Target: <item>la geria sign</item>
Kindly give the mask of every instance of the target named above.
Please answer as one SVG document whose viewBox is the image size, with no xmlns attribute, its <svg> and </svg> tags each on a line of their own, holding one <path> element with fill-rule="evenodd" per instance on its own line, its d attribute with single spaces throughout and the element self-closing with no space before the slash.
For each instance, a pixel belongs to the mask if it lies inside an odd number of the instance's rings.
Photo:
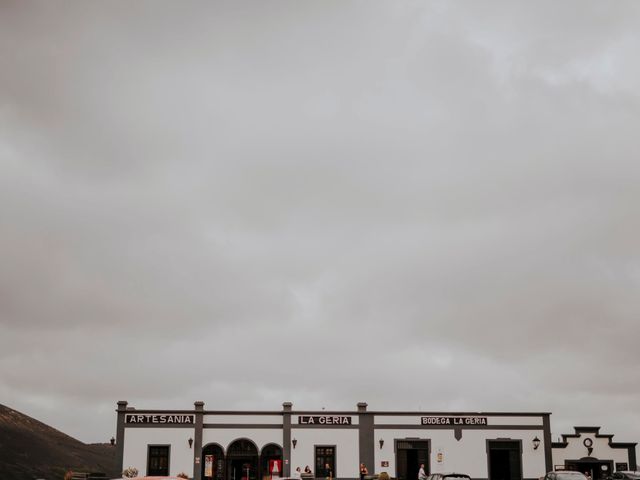
<svg viewBox="0 0 640 480">
<path fill-rule="evenodd" d="M 311 416 L 306 415 L 298 417 L 298 423 L 308 425 L 352 425 L 352 417 L 348 416 Z"/>
</svg>

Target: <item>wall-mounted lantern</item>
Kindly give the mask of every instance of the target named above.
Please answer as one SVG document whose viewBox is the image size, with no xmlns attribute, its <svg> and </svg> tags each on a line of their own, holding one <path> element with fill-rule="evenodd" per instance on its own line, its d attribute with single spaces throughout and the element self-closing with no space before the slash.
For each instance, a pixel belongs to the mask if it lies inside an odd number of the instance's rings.
<svg viewBox="0 0 640 480">
<path fill-rule="evenodd" d="M 297 439 L 295 438 L 293 438 L 292 441 L 292 445 L 295 450 L 297 443 Z"/>
<path fill-rule="evenodd" d="M 115 438 L 113 437 L 111 437 L 110 441 L 110 445 L 113 446 L 115 445 Z"/>
<path fill-rule="evenodd" d="M 536 450 L 539 448 L 541 442 L 539 438 L 537 436 L 533 439 L 532 444 L 533 442 L 533 449 Z"/>
<path fill-rule="evenodd" d="M 190 437 L 188 440 L 189 447 L 191 450 L 193 443 L 193 438 Z"/>
<path fill-rule="evenodd" d="M 382 449 L 384 444 L 384 439 L 380 438 L 379 441 L 379 445 L 380 449 Z"/>
</svg>

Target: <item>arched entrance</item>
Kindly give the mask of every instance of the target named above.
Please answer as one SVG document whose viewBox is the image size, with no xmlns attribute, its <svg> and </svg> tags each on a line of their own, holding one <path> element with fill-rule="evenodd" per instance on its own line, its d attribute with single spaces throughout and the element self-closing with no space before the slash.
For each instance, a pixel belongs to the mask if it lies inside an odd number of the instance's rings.
<svg viewBox="0 0 640 480">
<path fill-rule="evenodd" d="M 226 461 L 227 469 L 226 480 L 258 480 L 259 455 L 257 447 L 251 440 L 245 439 L 238 439 L 230 444 L 227 450 Z"/>
<path fill-rule="evenodd" d="M 264 446 L 261 452 L 260 459 L 260 472 L 262 480 L 275 480 L 276 478 L 284 476 L 282 471 L 283 465 L 282 461 L 283 457 L 282 449 L 279 445 L 271 443 Z M 271 475 L 272 471 L 274 475 Z"/>
<path fill-rule="evenodd" d="M 201 457 L 201 478 L 204 480 L 225 480 L 225 458 L 223 449 L 220 445 L 211 443 L 213 444 L 207 444 L 203 449 Z"/>
<path fill-rule="evenodd" d="M 577 460 L 566 460 L 565 463 L 566 468 L 583 472 L 589 474 L 593 480 L 598 480 L 610 476 L 613 472 L 613 460 L 602 460 L 592 457 L 584 457 Z"/>
</svg>

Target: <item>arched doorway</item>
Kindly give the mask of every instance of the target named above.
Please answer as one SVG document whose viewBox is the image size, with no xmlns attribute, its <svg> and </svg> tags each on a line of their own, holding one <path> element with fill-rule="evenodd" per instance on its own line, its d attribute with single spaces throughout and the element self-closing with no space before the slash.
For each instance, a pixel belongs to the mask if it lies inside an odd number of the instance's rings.
<svg viewBox="0 0 640 480">
<path fill-rule="evenodd" d="M 258 480 L 259 455 L 257 447 L 251 440 L 245 439 L 238 439 L 230 444 L 227 450 L 226 461 L 227 469 L 226 480 Z"/>
<path fill-rule="evenodd" d="M 602 460 L 592 457 L 584 457 L 577 460 L 566 460 L 565 465 L 568 469 L 580 471 L 584 473 L 588 473 L 593 480 L 598 480 L 610 476 L 613 472 L 613 460 Z"/>
<path fill-rule="evenodd" d="M 283 457 L 282 449 L 279 445 L 271 443 L 264 446 L 261 452 L 260 459 L 260 471 L 262 480 L 275 480 L 276 478 L 284 476 L 282 471 L 283 465 L 282 461 Z M 273 471 L 273 477 L 271 474 Z"/>
<path fill-rule="evenodd" d="M 225 480 L 225 458 L 223 449 L 220 445 L 211 443 L 213 444 L 207 444 L 203 449 L 201 457 L 201 478 L 204 480 Z"/>
</svg>

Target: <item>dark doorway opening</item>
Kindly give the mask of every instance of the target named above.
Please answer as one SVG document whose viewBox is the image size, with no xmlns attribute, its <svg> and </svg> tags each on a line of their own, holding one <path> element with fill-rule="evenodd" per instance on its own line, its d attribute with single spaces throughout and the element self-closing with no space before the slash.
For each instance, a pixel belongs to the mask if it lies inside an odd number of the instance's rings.
<svg viewBox="0 0 640 480">
<path fill-rule="evenodd" d="M 522 456 L 521 441 L 517 440 L 487 440 L 488 469 L 488 476 L 489 480 L 522 480 Z"/>
<path fill-rule="evenodd" d="M 329 478 L 336 478 L 337 474 L 336 469 L 336 446 L 315 446 L 315 472 L 316 478 L 322 477 Z"/>
<path fill-rule="evenodd" d="M 430 474 L 430 465 L 429 461 L 430 447 L 430 440 L 410 440 L 396 440 L 396 476 L 398 480 L 417 480 L 420 465 L 424 464 L 425 474 Z"/>
<path fill-rule="evenodd" d="M 170 445 L 149 445 L 148 448 L 147 471 L 147 476 L 169 476 Z"/>
<path fill-rule="evenodd" d="M 228 448 L 226 462 L 227 469 L 226 476 L 227 480 L 258 480 L 258 475 L 259 457 L 256 445 L 251 441 L 247 439 L 241 439 L 233 442 Z"/>
<path fill-rule="evenodd" d="M 203 449 L 201 457 L 201 478 L 204 480 L 225 480 L 225 458 L 223 450 L 221 446 L 216 444 L 208 444 Z"/>
<path fill-rule="evenodd" d="M 283 477 L 283 457 L 282 448 L 276 444 L 268 444 L 263 447 L 260 457 L 260 473 L 262 480 L 275 480 L 280 477 Z"/>
<path fill-rule="evenodd" d="M 565 467 L 570 470 L 574 470 L 589 474 L 593 480 L 600 480 L 611 475 L 613 472 L 613 460 L 602 460 L 592 457 L 584 457 L 578 460 L 565 460 Z"/>
</svg>

